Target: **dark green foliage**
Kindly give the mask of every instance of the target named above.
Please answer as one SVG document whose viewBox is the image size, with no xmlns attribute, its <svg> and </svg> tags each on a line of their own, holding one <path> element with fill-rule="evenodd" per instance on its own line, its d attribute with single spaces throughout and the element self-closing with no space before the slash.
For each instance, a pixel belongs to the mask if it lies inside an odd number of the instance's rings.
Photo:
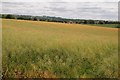
<svg viewBox="0 0 120 80">
<path fill-rule="evenodd" d="M 120 24 L 119 23 L 116 27 L 116 28 L 120 28 Z"/>
<path fill-rule="evenodd" d="M 54 22 L 66 23 L 73 24 L 93 24 L 98 25 L 105 24 L 109 25 L 110 24 L 117 24 L 115 25 L 120 24 L 120 22 L 118 21 L 111 21 L 97 20 L 91 20 L 77 19 L 69 19 L 58 17 L 43 16 L 37 16 L 23 15 L 18 15 L 6 14 L 2 14 L 1 13 L 0 18 L 13 19 L 27 20 L 40 21 Z M 117 27 L 113 27 L 115 28 L 119 28 L 119 26 L 115 26 Z M 104 27 L 106 27 L 105 25 Z"/>
<path fill-rule="evenodd" d="M 9 19 L 15 19 L 15 16 L 13 15 L 9 15 L 9 14 L 4 18 Z"/>
</svg>

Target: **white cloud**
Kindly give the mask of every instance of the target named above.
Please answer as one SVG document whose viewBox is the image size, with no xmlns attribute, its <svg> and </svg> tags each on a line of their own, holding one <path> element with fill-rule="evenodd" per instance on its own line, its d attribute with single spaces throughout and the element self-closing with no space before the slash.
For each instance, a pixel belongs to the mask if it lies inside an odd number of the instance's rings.
<svg viewBox="0 0 120 80">
<path fill-rule="evenodd" d="M 2 2 L 118 2 L 120 0 L 2 0 Z"/>
<path fill-rule="evenodd" d="M 17 3 L 19 2 L 3 2 L 3 9 L 2 13 L 6 13 L 19 14 L 36 15 L 40 16 L 44 15 L 49 16 L 54 16 L 70 18 L 77 18 L 82 19 L 80 18 L 89 19 L 96 19 L 113 20 L 117 20 L 118 14 L 118 7 L 117 2 L 89 2 L 61 2 L 62 3 L 58 2 L 33 2 L 35 3 L 31 2 L 27 3 L 21 2 Z"/>
</svg>

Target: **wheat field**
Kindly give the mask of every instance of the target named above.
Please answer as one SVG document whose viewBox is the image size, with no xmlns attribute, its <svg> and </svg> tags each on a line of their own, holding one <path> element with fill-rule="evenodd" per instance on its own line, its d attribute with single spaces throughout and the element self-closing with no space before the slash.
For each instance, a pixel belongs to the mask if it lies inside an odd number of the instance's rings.
<svg viewBox="0 0 120 80">
<path fill-rule="evenodd" d="M 113 78 L 118 77 L 118 29 L 116 28 L 109 28 L 94 26 L 78 24 L 68 24 L 60 23 L 36 21 L 13 20 L 6 19 L 2 19 L 2 59 L 3 77 L 18 78 L 22 78 L 20 77 L 27 78 L 79 78 Z"/>
</svg>

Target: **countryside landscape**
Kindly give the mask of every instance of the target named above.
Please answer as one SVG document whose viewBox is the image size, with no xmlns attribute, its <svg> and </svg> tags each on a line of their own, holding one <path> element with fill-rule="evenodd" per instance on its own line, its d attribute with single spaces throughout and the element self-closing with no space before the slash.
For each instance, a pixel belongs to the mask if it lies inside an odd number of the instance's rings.
<svg viewBox="0 0 120 80">
<path fill-rule="evenodd" d="M 59 17 L 55 16 L 56 17 L 44 16 L 38 16 L 26 15 L 22 14 L 22 15 L 10 13 L 8 14 L 4 12 L 0 16 L 2 23 L 2 72 L 3 78 L 117 78 L 118 76 L 118 30 L 120 26 L 120 22 L 117 20 L 85 19 L 75 19 Z"/>
</svg>

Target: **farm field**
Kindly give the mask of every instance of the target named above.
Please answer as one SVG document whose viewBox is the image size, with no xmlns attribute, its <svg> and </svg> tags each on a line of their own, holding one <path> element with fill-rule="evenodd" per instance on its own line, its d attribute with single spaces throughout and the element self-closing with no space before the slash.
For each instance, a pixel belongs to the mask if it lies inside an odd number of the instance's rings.
<svg viewBox="0 0 120 80">
<path fill-rule="evenodd" d="M 89 24 L 92 26 L 98 26 L 102 27 L 115 28 L 120 28 L 120 25 L 116 24 Z"/>
<path fill-rule="evenodd" d="M 57 23 L 51 22 L 30 21 L 18 20 L 2 19 L 2 59 L 3 77 L 18 78 L 22 78 L 20 77 L 27 78 L 79 78 L 113 78 L 118 77 L 118 29 L 116 28 L 109 28 L 93 26 L 88 25 L 72 24 Z"/>
</svg>

